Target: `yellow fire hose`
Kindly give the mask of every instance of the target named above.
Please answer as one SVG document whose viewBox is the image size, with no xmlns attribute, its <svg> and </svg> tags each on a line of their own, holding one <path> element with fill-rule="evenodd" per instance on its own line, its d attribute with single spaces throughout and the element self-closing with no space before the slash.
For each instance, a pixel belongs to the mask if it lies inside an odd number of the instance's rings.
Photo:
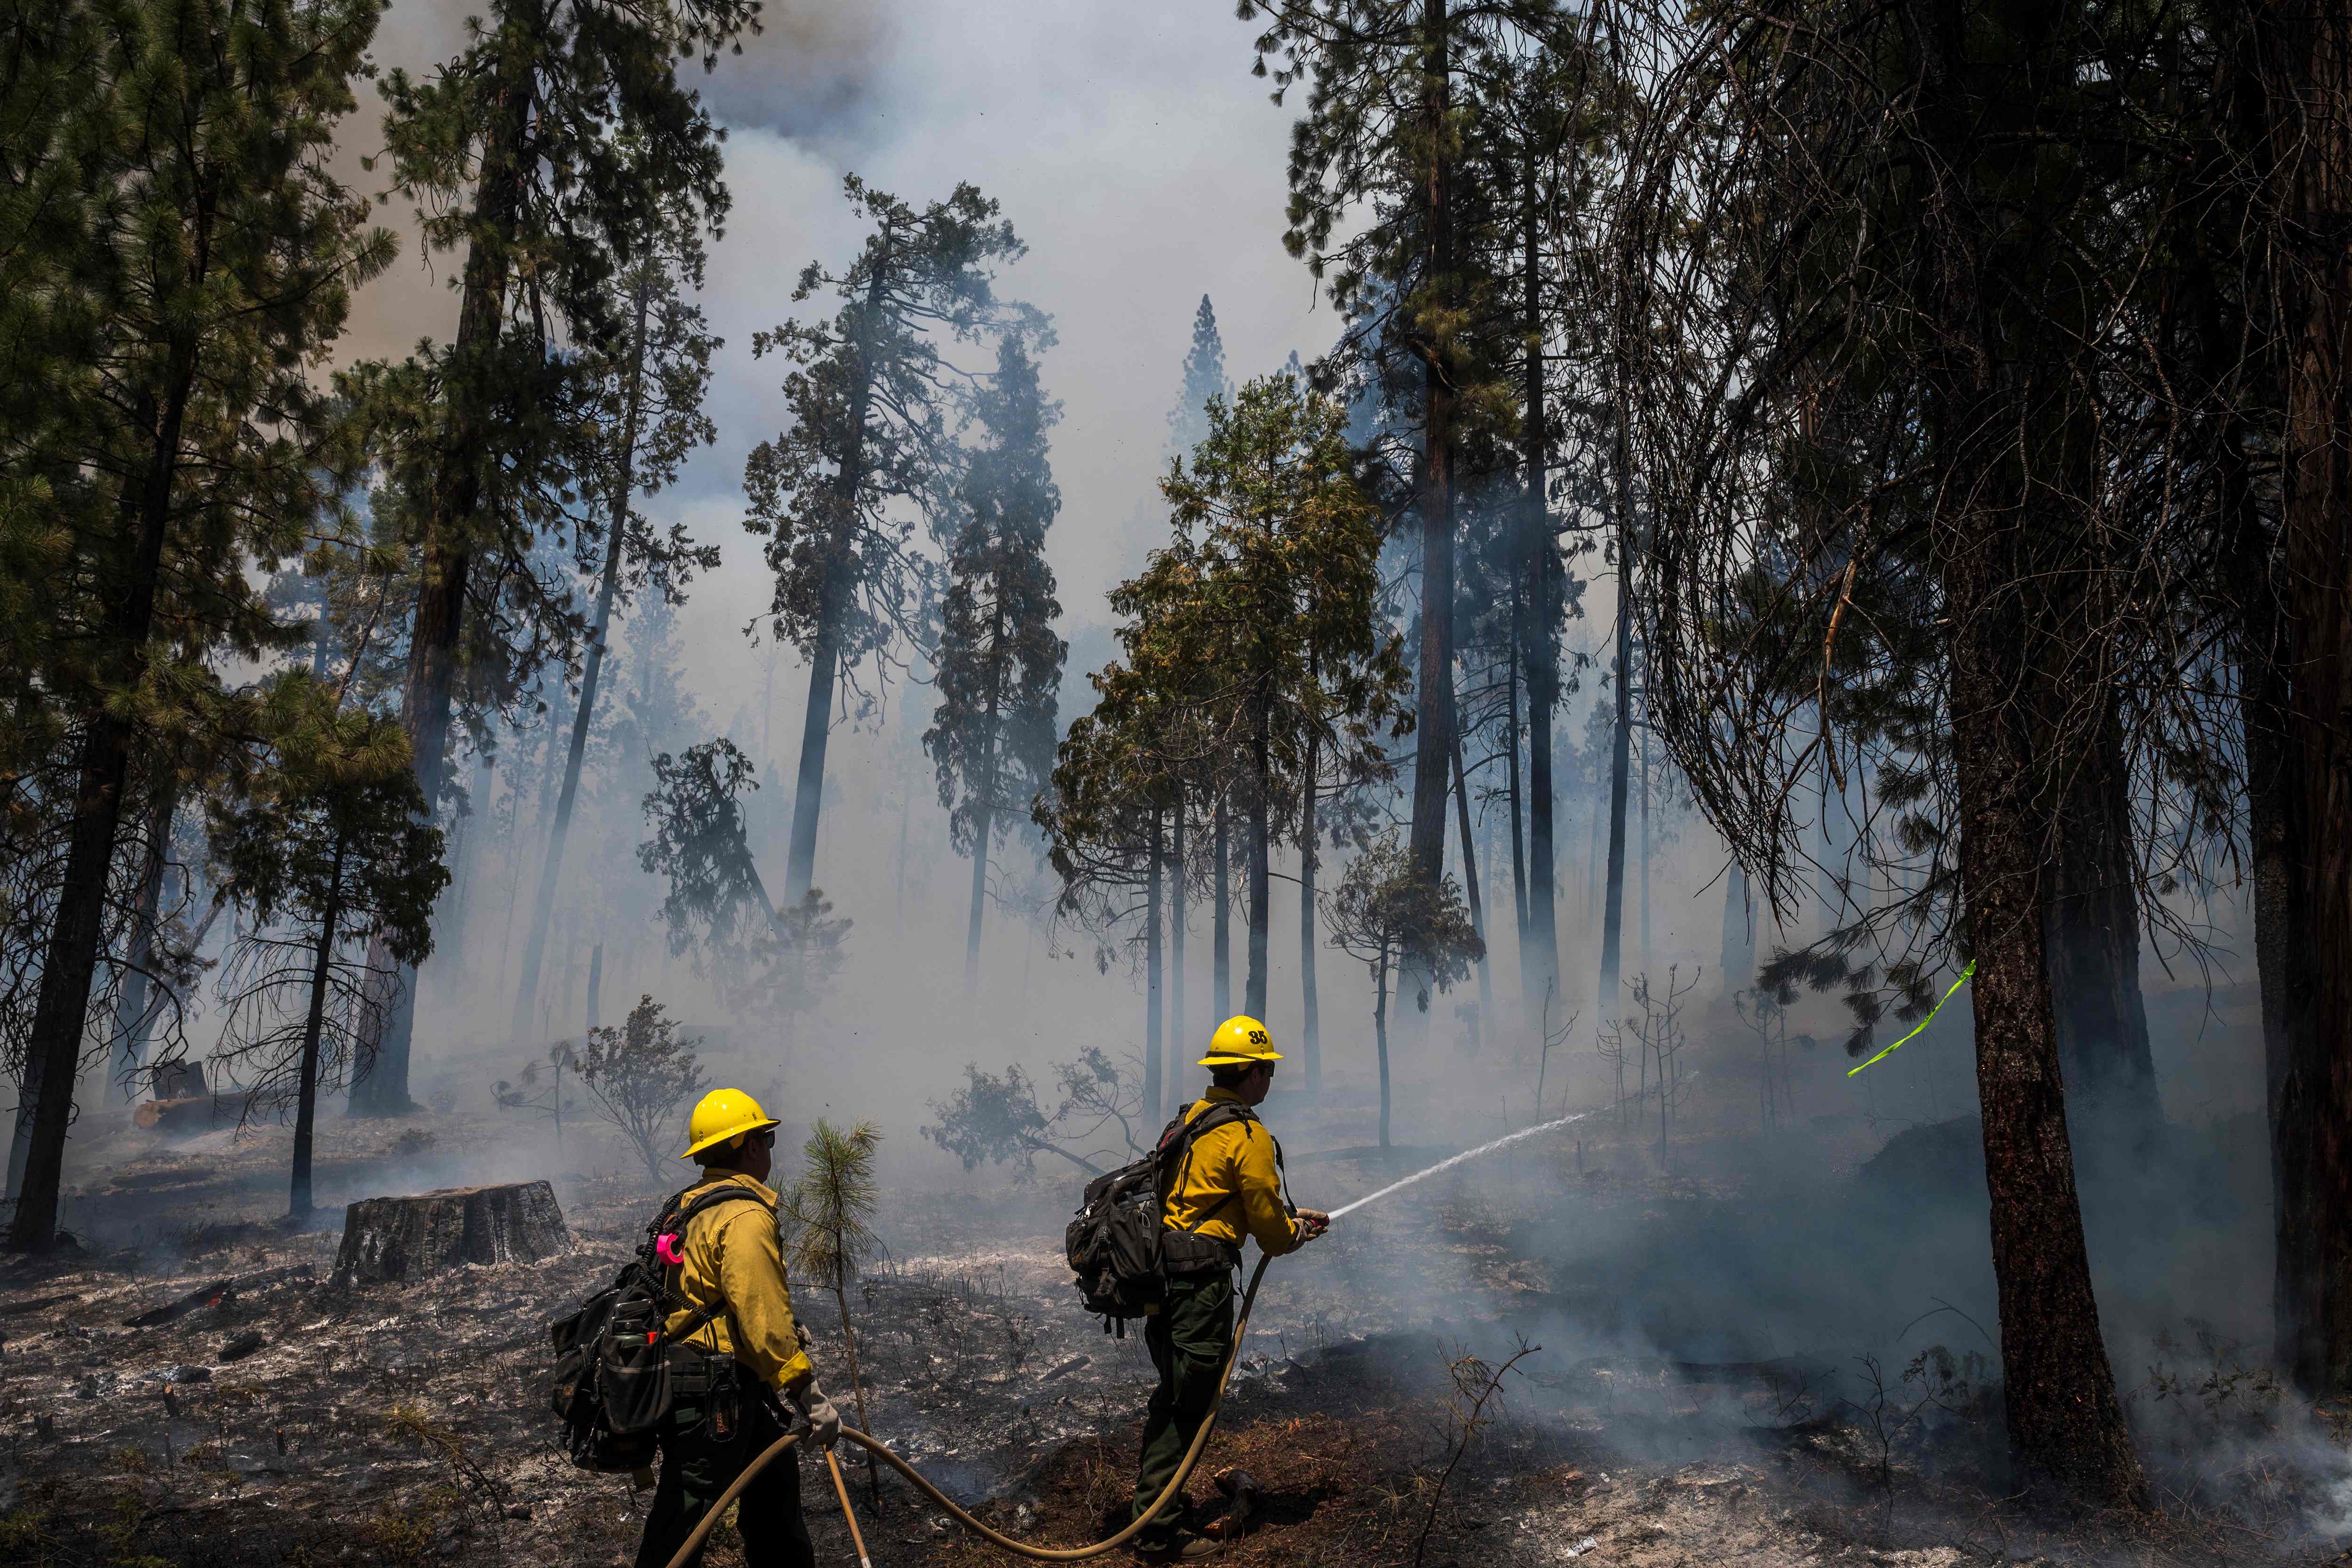
<svg viewBox="0 0 2352 1568">
<path fill-rule="evenodd" d="M 1005 1536 L 966 1511 L 880 1441 L 861 1431 L 844 1426 L 841 1436 L 864 1447 L 969 1530 L 997 1547 L 1041 1562 L 1076 1562 L 1118 1550 L 1139 1534 L 1182 1489 L 1203 1452 L 1244 1340 L 1255 1299 L 1270 1258 L 1261 1254 L 1244 1295 L 1231 1346 L 1208 1411 L 1178 1470 L 1150 1507 L 1114 1536 L 1086 1547 L 1042 1548 Z M 699 1522 L 667 1566 L 682 1568 L 699 1550 L 730 1506 L 755 1477 L 800 1440 L 800 1433 L 785 1434 L 752 1460 L 706 1511 Z M 866 1562 L 863 1542 L 857 1541 L 861 1564 Z M 849 1507 L 845 1491 L 841 1493 L 845 1514 Z"/>
</svg>

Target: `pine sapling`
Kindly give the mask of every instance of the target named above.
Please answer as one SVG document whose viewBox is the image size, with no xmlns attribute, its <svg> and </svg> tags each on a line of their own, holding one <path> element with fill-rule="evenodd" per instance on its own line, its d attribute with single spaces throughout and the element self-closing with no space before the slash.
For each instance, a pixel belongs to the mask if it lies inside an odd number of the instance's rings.
<svg viewBox="0 0 2352 1568">
<path fill-rule="evenodd" d="M 845 1132 L 820 1118 L 803 1147 L 804 1165 L 800 1178 L 782 1194 L 782 1214 L 790 1225 L 789 1258 L 793 1269 L 834 1292 L 840 1310 L 845 1352 L 860 1428 L 870 1432 L 846 1295 L 846 1285 L 876 1247 L 877 1239 L 868 1224 L 878 1203 L 873 1160 L 882 1134 L 871 1121 L 863 1121 Z M 867 1465 L 876 1511 L 880 1510 L 878 1470 L 869 1451 Z"/>
</svg>

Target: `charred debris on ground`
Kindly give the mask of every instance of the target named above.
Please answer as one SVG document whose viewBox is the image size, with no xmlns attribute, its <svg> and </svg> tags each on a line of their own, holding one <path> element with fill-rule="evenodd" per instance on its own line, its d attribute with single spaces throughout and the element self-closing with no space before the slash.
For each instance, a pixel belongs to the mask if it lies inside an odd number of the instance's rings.
<svg viewBox="0 0 2352 1568">
<path fill-rule="evenodd" d="M 1635 1136 L 1520 1158 L 1510 1184 L 1447 1180 L 1272 1279 L 1219 1433 L 1191 1493 L 1192 1523 L 1213 1532 L 1243 1525 L 1230 1560 L 1263 1563 L 1664 1563 L 1733 1553 L 1764 1562 L 1946 1564 L 2011 1558 L 2200 1563 L 2323 1555 L 2329 1468 L 2299 1445 L 2280 1391 L 2224 1342 L 2185 1327 L 2128 1400 L 2166 1498 L 2152 1516 L 2051 1513 L 2011 1494 L 1997 1392 L 1977 1330 L 1957 1307 L 1911 1337 L 1906 1359 L 1821 1344 L 1765 1356 L 1675 1328 L 1672 1258 L 1788 1215 L 1696 1142 L 1679 1175 L 1652 1174 Z M 1 1534 L 13 1561 L 51 1564 L 598 1563 L 627 1561 L 648 1495 L 566 1465 L 543 1416 L 544 1325 L 616 1268 L 656 1196 L 632 1176 L 559 1180 L 568 1246 L 537 1260 L 453 1265 L 408 1281 L 359 1283 L 337 1272 L 338 1234 L 230 1219 L 122 1249 L 10 1261 L 0 1274 L 0 1429 L 6 1436 Z M 1043 1182 L 973 1194 L 887 1191 L 882 1256 L 850 1285 L 873 1430 L 1003 1528 L 1057 1544 L 1093 1539 L 1126 1508 L 1149 1370 L 1139 1338 L 1112 1338 L 1077 1313 L 1058 1254 L 1059 1189 Z M 866 1532 L 880 1563 L 976 1563 L 992 1555 L 892 1483 Z M 1313 1164 L 1318 1184 L 1368 1191 L 1391 1172 L 1375 1150 Z M 811 1289 L 800 1303 L 825 1354 L 841 1336 L 833 1292 Z M 1939 1156 L 1915 1139 L 1875 1173 L 1915 1185 Z M 821 1554 L 849 1550 L 840 1520 L 811 1504 Z M 1623 1285 L 1601 1283 L 1586 1248 L 1612 1248 Z"/>
</svg>

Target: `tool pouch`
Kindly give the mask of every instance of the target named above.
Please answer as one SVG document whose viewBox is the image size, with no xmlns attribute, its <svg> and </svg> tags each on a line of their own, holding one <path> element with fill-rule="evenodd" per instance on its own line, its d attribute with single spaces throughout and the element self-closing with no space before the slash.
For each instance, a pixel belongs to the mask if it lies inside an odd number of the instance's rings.
<svg viewBox="0 0 2352 1568">
<path fill-rule="evenodd" d="M 616 1434 L 649 1433 L 656 1429 L 667 1414 L 672 1401 L 668 1349 L 660 1330 L 665 1314 L 659 1302 L 640 1297 L 620 1300 L 608 1320 L 595 1373 L 606 1426 Z"/>
</svg>

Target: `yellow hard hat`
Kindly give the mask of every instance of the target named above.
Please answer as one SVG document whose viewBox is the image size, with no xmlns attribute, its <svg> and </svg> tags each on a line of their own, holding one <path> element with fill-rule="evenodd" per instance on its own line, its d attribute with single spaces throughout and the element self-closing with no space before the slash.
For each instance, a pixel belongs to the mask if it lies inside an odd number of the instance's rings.
<svg viewBox="0 0 2352 1568">
<path fill-rule="evenodd" d="M 1199 1064 L 1205 1067 L 1246 1066 L 1280 1060 L 1282 1055 L 1273 1049 L 1269 1032 L 1261 1021 L 1245 1016 L 1235 1016 L 1226 1020 L 1214 1033 L 1209 1053 Z"/>
<path fill-rule="evenodd" d="M 680 1158 L 692 1160 L 699 1152 L 746 1134 L 775 1128 L 779 1123 L 768 1116 L 754 1098 L 737 1089 L 728 1088 L 710 1091 L 697 1105 L 689 1121 L 689 1144 Z"/>
</svg>

